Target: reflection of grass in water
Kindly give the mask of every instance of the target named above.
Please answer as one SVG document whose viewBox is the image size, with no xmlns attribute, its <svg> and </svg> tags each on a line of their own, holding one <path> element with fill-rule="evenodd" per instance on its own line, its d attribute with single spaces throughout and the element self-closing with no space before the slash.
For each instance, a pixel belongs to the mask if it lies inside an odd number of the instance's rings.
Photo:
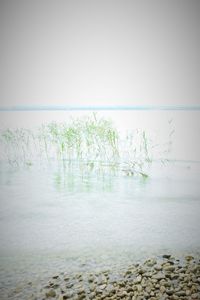
<svg viewBox="0 0 200 300">
<path fill-rule="evenodd" d="M 95 176 L 91 173 L 86 176 L 78 176 L 81 175 L 76 173 L 78 172 L 69 172 L 66 170 L 64 171 L 60 169 L 60 170 L 55 173 L 53 177 L 53 179 L 55 187 L 58 191 L 62 191 L 66 189 L 68 192 L 72 192 L 73 193 L 77 191 L 82 192 L 97 192 L 97 189 L 104 190 L 102 191 L 108 192 L 112 191 L 113 185 L 113 177 L 109 176 L 109 175 L 101 177 Z"/>
<path fill-rule="evenodd" d="M 31 167 L 32 160 L 40 158 L 42 160 L 47 159 L 50 163 L 52 159 L 62 162 L 64 168 L 71 169 L 74 161 L 79 164 L 79 171 L 84 177 L 91 172 L 102 176 L 105 172 L 113 174 L 122 169 L 127 176 L 141 175 L 144 179 L 148 177 L 145 170 L 147 165 L 151 163 L 153 159 L 154 148 L 160 145 L 153 146 L 152 142 L 145 131 L 139 130 L 130 133 L 124 138 L 120 137 L 118 131 L 114 127 L 111 121 L 103 118 L 98 118 L 96 113 L 83 118 L 71 119 L 68 122 L 59 124 L 54 122 L 42 126 L 35 132 L 26 129 L 8 130 L 1 132 L 1 143 L 3 147 L 3 156 L 6 157 L 9 163 L 18 165 L 22 163 Z M 169 148 L 171 145 L 171 139 L 174 132 L 171 130 L 169 136 L 169 140 L 165 145 Z M 163 153 L 168 153 L 170 149 L 164 149 Z M 59 186 L 59 176 L 56 180 Z M 171 121 L 168 123 L 171 125 Z"/>
</svg>

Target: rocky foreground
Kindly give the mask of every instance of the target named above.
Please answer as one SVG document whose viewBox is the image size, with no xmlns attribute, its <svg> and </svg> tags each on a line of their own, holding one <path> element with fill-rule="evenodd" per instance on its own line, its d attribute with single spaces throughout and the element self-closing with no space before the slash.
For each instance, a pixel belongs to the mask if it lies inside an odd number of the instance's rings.
<svg viewBox="0 0 200 300">
<path fill-rule="evenodd" d="M 195 300 L 200 299 L 200 260 L 195 259 L 191 256 L 187 256 L 182 260 L 176 259 L 168 255 L 163 255 L 162 258 L 156 259 L 150 259 L 141 264 L 134 264 L 129 266 L 125 269 L 118 271 L 104 270 L 100 272 L 84 273 L 80 273 L 71 275 L 62 273 L 52 277 L 46 286 L 42 288 L 41 293 L 39 298 L 35 294 L 34 299 L 59 299 L 59 300 L 68 299 L 80 300 L 85 299 L 94 299 L 98 300 L 103 299 L 118 299 L 143 300 L 147 299 L 152 300 L 165 300 L 169 299 L 173 300 L 180 299 L 188 299 Z"/>
</svg>

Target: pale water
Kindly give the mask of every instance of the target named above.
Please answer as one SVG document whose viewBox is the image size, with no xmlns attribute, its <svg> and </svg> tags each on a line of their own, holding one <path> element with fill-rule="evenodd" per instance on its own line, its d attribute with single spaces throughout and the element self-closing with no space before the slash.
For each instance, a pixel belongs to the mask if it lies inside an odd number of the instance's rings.
<svg viewBox="0 0 200 300">
<path fill-rule="evenodd" d="M 76 163 L 69 168 L 63 166 L 63 162 L 33 162 L 33 166 L 11 166 L 4 162 L 0 163 L 0 266 L 1 293 L 20 282 L 42 280 L 51 275 L 61 271 L 71 272 L 76 270 L 125 264 L 151 256 L 166 253 L 181 255 L 185 253 L 200 253 L 200 231 L 199 227 L 200 205 L 200 163 L 197 161 L 200 153 L 198 140 L 199 126 L 199 115 L 191 113 L 189 118 L 185 118 L 186 126 L 181 130 L 182 119 L 178 113 L 174 113 L 176 129 L 175 144 L 175 149 L 171 156 L 178 159 L 187 158 L 187 160 L 171 161 L 165 165 L 155 161 L 148 170 L 149 178 L 145 179 L 126 176 L 121 172 L 101 174 L 81 172 Z M 156 113 L 149 114 L 150 122 L 145 121 L 146 128 L 152 128 L 157 126 L 161 133 L 167 132 L 162 125 L 164 121 L 160 118 L 157 125 L 152 125 L 156 118 Z M 163 120 L 167 121 L 173 115 L 169 113 Z M 120 128 L 119 119 L 115 116 L 114 119 Z M 129 115 L 130 128 L 133 115 Z M 143 122 L 141 114 L 140 127 Z M 10 118 L 7 123 L 13 123 Z M 14 120 L 13 127 L 17 126 Z"/>
<path fill-rule="evenodd" d="M 28 168 L 14 169 L 12 167 L 1 164 L 0 184 L 1 209 L 0 214 L 1 236 L 0 250 L 2 255 L 9 255 L 67 251 L 73 253 L 77 251 L 90 251 L 132 247 L 133 251 L 137 251 L 143 248 L 147 250 L 152 249 L 168 249 L 172 248 L 179 249 L 197 247 L 200 241 L 198 226 L 198 222 L 200 210 L 200 163 L 170 163 L 165 166 L 154 163 L 151 170 L 150 178 L 145 180 L 141 178 L 128 177 L 121 174 L 100 175 L 90 174 L 81 174 L 76 165 L 71 171 L 63 169 L 62 165 L 58 166 L 57 163 L 34 165 Z"/>
<path fill-rule="evenodd" d="M 6 164 L 1 163 L 0 184 L 0 197 L 1 201 L 0 214 L 0 254 L 2 290 L 19 282 L 39 278 L 45 278 L 60 271 L 79 270 L 85 267 L 108 266 L 115 264 L 125 263 L 153 255 L 160 255 L 167 252 L 177 254 L 198 252 L 200 248 L 200 231 L 199 226 L 200 204 L 200 163 L 172 162 L 164 166 L 154 162 L 150 171 L 150 178 L 146 180 L 138 178 L 124 176 L 120 173 L 107 175 L 82 175 L 76 165 L 70 169 L 63 169 L 62 165 L 54 162 L 47 164 L 34 163 L 31 167 L 16 169 Z"/>
</svg>

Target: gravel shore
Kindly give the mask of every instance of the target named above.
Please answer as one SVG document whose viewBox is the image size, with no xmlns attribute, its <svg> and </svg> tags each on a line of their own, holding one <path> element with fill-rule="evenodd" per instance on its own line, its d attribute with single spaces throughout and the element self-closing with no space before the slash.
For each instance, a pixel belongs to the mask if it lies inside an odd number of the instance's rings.
<svg viewBox="0 0 200 300">
<path fill-rule="evenodd" d="M 182 299 L 195 300 L 200 299 L 200 260 L 189 255 L 180 260 L 166 254 L 159 258 L 151 258 L 139 264 L 132 264 L 119 270 L 102 270 L 98 272 L 84 272 L 73 274 L 67 273 L 55 274 L 40 291 L 39 295 L 33 293 L 28 299 L 32 300 L 51 299 L 57 299 L 61 300 L 68 299 L 80 300 L 87 299 L 94 299 L 98 300 L 102 299 L 147 300 L 174 300 Z"/>
</svg>

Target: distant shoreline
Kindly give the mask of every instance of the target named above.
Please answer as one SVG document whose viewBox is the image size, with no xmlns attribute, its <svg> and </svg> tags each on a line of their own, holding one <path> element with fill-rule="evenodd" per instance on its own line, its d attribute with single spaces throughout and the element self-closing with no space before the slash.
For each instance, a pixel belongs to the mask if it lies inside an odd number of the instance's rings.
<svg viewBox="0 0 200 300">
<path fill-rule="evenodd" d="M 167 110 L 171 111 L 175 110 L 176 111 L 200 111 L 200 105 L 146 105 L 109 105 L 99 106 L 87 105 L 83 106 L 65 105 L 18 105 L 16 106 L 1 106 L 0 108 L 0 112 L 25 111 L 104 111 L 108 110 L 119 111 L 121 110 L 126 111 L 136 110 L 135 111 L 139 110 L 146 111 L 154 111 Z"/>
</svg>

